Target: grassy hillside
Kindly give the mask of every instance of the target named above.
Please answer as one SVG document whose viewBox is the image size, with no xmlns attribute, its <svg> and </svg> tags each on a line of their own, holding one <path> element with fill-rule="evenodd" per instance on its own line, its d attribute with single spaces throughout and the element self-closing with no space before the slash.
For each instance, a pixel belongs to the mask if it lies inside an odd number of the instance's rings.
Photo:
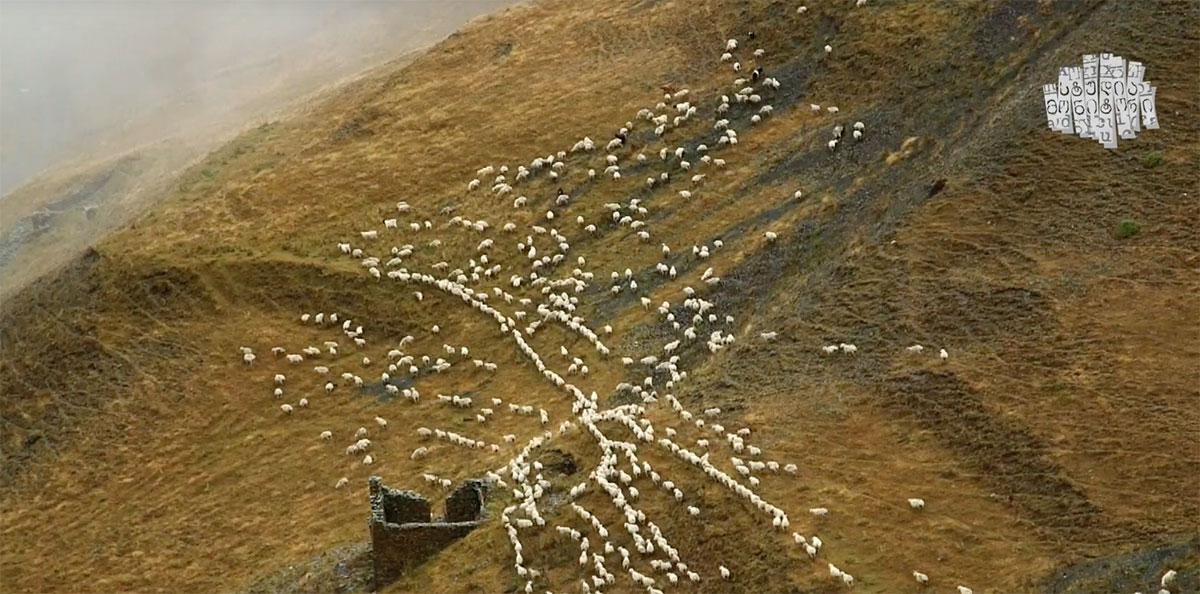
<svg viewBox="0 0 1200 594">
<path fill-rule="evenodd" d="M 510 292 L 487 303 L 511 316 L 527 310 L 521 329 L 547 364 L 606 408 L 641 400 L 614 387 L 643 381 L 650 369 L 619 360 L 656 354 L 674 339 L 687 378 L 668 388 L 660 371 L 643 417 L 693 451 L 706 437 L 713 464 L 739 479 L 723 436 L 683 420 L 665 404 L 664 394 L 730 433 L 745 426 L 762 459 L 798 465 L 797 474 L 756 472 L 757 493 L 789 514 L 789 530 L 656 444 L 639 444 L 638 455 L 686 493 L 682 504 L 642 476 L 637 504 L 703 581 L 672 586 L 635 551 L 633 564 L 666 591 L 733 592 L 840 591 L 826 564 L 852 572 L 857 592 L 919 592 L 912 570 L 930 575 L 929 591 L 1022 592 L 1146 592 L 1171 567 L 1185 589 L 1198 587 L 1200 312 L 1200 220 L 1197 208 L 1199 14 L 1190 2 L 812 2 L 803 15 L 792 2 L 533 2 L 475 22 L 403 67 L 365 78 L 293 117 L 249 131 L 190 170 L 156 208 L 64 268 L 8 299 L 0 312 L 0 581 L 11 591 L 329 591 L 338 583 L 322 554 L 351 550 L 365 539 L 367 475 L 441 499 L 423 472 L 459 481 L 501 467 L 544 428 L 554 435 L 544 448 L 572 454 L 582 472 L 547 476 L 550 494 L 539 503 L 548 526 L 522 532 L 526 565 L 541 572 L 533 591 L 579 591 L 578 547 L 552 527 L 588 528 L 566 505 L 566 491 L 596 469 L 602 450 L 587 431 L 556 431 L 572 414 L 570 396 L 546 380 L 491 319 L 433 287 L 374 277 L 335 244 L 346 241 L 387 262 L 391 246 L 414 246 L 397 268 L 439 276 L 500 264 L 499 275 L 466 280 L 477 290 Z M 1111 150 L 1046 130 L 1039 86 L 1085 54 L 1101 50 L 1145 62 L 1163 126 Z M 387 590 L 405 592 L 523 592 L 499 515 L 517 500 L 501 489 L 489 504 L 495 520 Z M 575 310 L 613 351 L 606 359 L 561 323 L 524 331 L 547 296 L 529 284 L 528 235 L 542 257 L 557 247 L 532 226 L 555 227 L 571 244 L 564 263 L 537 271 L 555 280 L 593 271 Z M 379 382 L 387 355 L 406 334 L 416 337 L 405 353 L 455 362 L 449 372 L 419 374 L 420 403 L 388 397 Z M 569 148 L 587 134 L 601 147 L 567 155 L 558 181 L 541 170 L 503 196 L 466 187 L 481 166 L 519 166 Z M 758 65 L 781 83 L 778 91 L 755 86 L 774 113 L 751 125 L 758 106 L 737 103 L 726 115 L 740 142 L 718 147 L 715 108 Z M 633 547 L 610 498 L 594 485 L 577 500 L 609 525 L 614 546 Z M 637 112 L 677 115 L 662 94 L 684 90 L 698 113 L 658 137 Z M 682 306 L 689 286 L 714 306 L 690 341 L 654 308 L 665 300 L 684 329 L 695 312 Z M 362 348 L 334 328 L 299 322 L 300 313 L 336 312 L 366 329 Z M 436 427 L 500 445 L 499 453 L 419 438 L 417 426 Z M 269 352 L 277 344 L 291 352 L 337 340 L 340 354 L 291 366 Z M 604 174 L 604 143 L 632 121 L 617 181 Z M 374 465 L 343 453 L 359 425 L 372 429 Z M 610 218 L 607 202 L 645 223 L 649 242 Z M 730 37 L 739 39 L 740 74 L 718 59 Z M 790 537 L 793 531 L 825 542 L 815 562 Z M 509 402 L 546 409 L 551 424 L 508 412 Z M 610 273 L 629 268 L 639 286 L 611 293 Z M 638 591 L 612 554 L 613 592 Z M 560 346 L 585 360 L 589 375 L 569 375 Z M 473 395 L 473 411 L 437 402 L 438 393 Z M 704 344 L 714 329 L 737 338 L 714 354 Z M 327 395 L 313 365 L 328 365 L 337 388 Z M 693 170 L 657 152 L 684 146 Z M 474 418 L 492 397 L 504 400 L 485 424 Z M 483 233 L 453 223 L 453 217 L 489 221 Z M 632 440 L 631 431 L 604 421 L 610 439 Z M 287 374 L 283 399 L 271 396 L 273 374 Z M 312 403 L 285 416 L 278 407 L 304 396 Z M 858 353 L 825 354 L 823 345 L 856 344 Z M 465 360 L 445 355 L 443 344 L 471 349 Z M 727 166 L 700 163 L 699 143 Z M 243 366 L 238 346 L 252 346 L 258 361 Z M 838 124 L 847 132 L 833 151 L 826 146 Z M 1116 231 L 1127 218 L 1141 227 L 1132 237 Z M 342 371 L 362 375 L 362 389 L 339 379 Z M 644 180 L 665 170 L 672 179 L 649 188 Z M 498 364 L 495 374 L 470 364 L 472 357 Z M 655 271 L 660 261 L 679 270 L 674 280 Z M 856 120 L 866 125 L 861 141 L 848 137 Z M 701 282 L 709 266 L 720 283 Z M 572 199 L 554 204 L 560 186 Z"/>
</svg>

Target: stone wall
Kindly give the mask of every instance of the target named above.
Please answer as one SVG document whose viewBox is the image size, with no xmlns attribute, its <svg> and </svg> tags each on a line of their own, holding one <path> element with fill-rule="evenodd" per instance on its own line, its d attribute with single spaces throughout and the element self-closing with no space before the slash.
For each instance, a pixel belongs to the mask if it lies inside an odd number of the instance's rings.
<svg viewBox="0 0 1200 594">
<path fill-rule="evenodd" d="M 373 475 L 369 480 L 370 519 L 369 524 L 373 553 L 374 588 L 379 589 L 396 580 L 408 570 L 424 562 L 457 539 L 461 538 L 483 523 L 483 505 L 487 492 L 487 482 L 478 480 L 467 480 L 446 498 L 446 520 L 431 518 L 430 503 L 422 496 L 414 492 L 397 490 L 383 486 L 379 477 Z"/>
</svg>

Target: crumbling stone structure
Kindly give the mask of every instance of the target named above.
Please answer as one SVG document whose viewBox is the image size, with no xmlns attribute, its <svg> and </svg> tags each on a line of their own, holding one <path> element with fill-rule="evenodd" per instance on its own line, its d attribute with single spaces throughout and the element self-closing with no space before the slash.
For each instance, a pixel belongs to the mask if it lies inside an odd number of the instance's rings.
<svg viewBox="0 0 1200 594">
<path fill-rule="evenodd" d="M 429 501 L 416 492 L 389 488 L 382 484 L 380 477 L 372 476 L 368 479 L 370 510 L 369 527 L 373 552 L 374 589 L 378 590 L 399 578 L 407 570 L 424 562 L 450 544 L 484 523 L 484 504 L 489 484 L 482 480 L 467 480 L 445 499 L 445 518 L 433 518 Z"/>
</svg>

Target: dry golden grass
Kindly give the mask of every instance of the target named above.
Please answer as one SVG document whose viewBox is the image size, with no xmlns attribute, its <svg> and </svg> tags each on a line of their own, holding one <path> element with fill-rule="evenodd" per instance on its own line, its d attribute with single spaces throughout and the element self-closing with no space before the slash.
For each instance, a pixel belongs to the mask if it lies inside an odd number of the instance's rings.
<svg viewBox="0 0 1200 594">
<path fill-rule="evenodd" d="M 709 265 L 724 281 L 705 295 L 735 319 L 736 345 L 712 357 L 691 346 L 682 355 L 693 376 L 675 393 L 692 410 L 719 405 L 726 428 L 749 426 L 768 457 L 800 465 L 799 477 L 764 475 L 762 494 L 790 512 L 794 530 L 825 540 L 826 559 L 855 573 L 857 592 L 918 592 L 911 570 L 927 572 L 940 592 L 962 582 L 981 592 L 1134 590 L 1147 588 L 1169 561 L 1195 576 L 1197 557 L 1146 562 L 1157 546 L 1186 541 L 1200 511 L 1195 433 L 1200 281 L 1194 186 L 1198 147 L 1196 114 L 1195 13 L 1184 4 L 1084 3 L 813 5 L 806 17 L 774 4 L 546 1 L 476 21 L 407 66 L 366 78 L 294 118 L 251 131 L 189 172 L 159 207 L 70 267 L 13 297 L 5 304 L 0 378 L 4 490 L 0 497 L 2 582 L 10 591 L 232 591 L 340 545 L 365 540 L 367 474 L 441 499 L 420 473 L 462 479 L 499 466 L 510 456 L 437 445 L 423 461 L 409 461 L 419 424 L 493 441 L 541 431 L 537 419 L 498 413 L 486 426 L 433 400 L 436 393 L 469 393 L 547 408 L 557 425 L 570 407 L 479 315 L 430 289 L 418 305 L 409 285 L 372 280 L 332 248 L 408 203 L 436 229 L 397 235 L 418 248 L 406 267 L 467 261 L 482 235 L 446 226 L 442 208 L 491 223 L 504 273 L 524 263 L 501 224 L 535 225 L 558 185 L 577 190 L 563 230 L 601 288 L 581 295 L 580 313 L 594 326 L 612 323 L 614 354 L 646 354 L 671 338 L 630 296 L 607 299 L 607 273 L 632 268 L 651 300 L 675 302 Z M 574 156 L 560 185 L 540 179 L 517 187 L 534 206 L 524 210 L 464 187 L 481 165 L 525 163 L 587 135 L 602 142 L 673 84 L 709 110 L 732 76 L 715 62 L 723 39 L 752 29 L 784 87 L 773 118 L 747 129 L 689 202 L 670 190 L 644 191 L 644 172 L 589 185 L 583 158 Z M 699 519 L 647 487 L 642 506 L 706 580 L 693 589 L 706 592 L 838 591 L 824 569 L 724 490 L 649 450 L 644 454 L 705 510 Z M 1108 154 L 1089 141 L 1048 133 L 1038 107 L 1040 83 L 1087 46 L 1143 57 L 1156 84 L 1164 126 Z M 422 403 L 380 402 L 342 387 L 326 396 L 314 375 L 270 358 L 269 346 L 301 347 L 344 336 L 297 323 L 299 312 L 338 311 L 367 326 L 367 348 L 346 347 L 330 367 L 355 370 L 364 352 L 376 360 L 406 333 L 418 336 L 409 353 L 439 355 L 441 344 L 461 345 L 501 366 L 495 378 L 468 365 L 418 381 Z M 506 592 L 523 588 L 498 521 L 461 540 L 387 591 Z M 601 205 L 643 195 L 651 214 L 649 245 L 619 227 L 589 238 L 570 219 L 606 217 Z M 561 539 L 530 535 L 526 559 L 546 572 L 553 590 L 583 577 Z M 344 438 L 378 414 L 390 419 L 387 433 L 374 432 L 380 461 L 368 469 L 342 453 Z M 1128 571 L 1054 586 L 1059 570 L 1082 559 L 1118 555 Z M 627 373 L 618 362 L 585 357 L 594 370 L 586 384 L 606 398 Z M 586 344 L 549 325 L 530 342 L 557 365 L 559 343 L 583 354 Z M 308 394 L 313 406 L 284 419 L 269 391 L 271 375 L 288 373 L 287 403 Z M 590 470 L 599 449 L 578 433 L 553 441 Z M 834 123 L 866 122 L 866 139 L 825 148 Z M 681 278 L 655 285 L 660 241 L 671 245 Z M 705 111 L 668 142 L 712 137 Z M 1142 221 L 1144 233 L 1122 243 L 1108 232 L 1123 217 Z M 649 418 L 693 441 L 700 433 L 656 409 Z M 880 158 L 914 135 L 927 140 L 896 164 Z M 948 362 L 903 351 L 914 342 L 951 351 Z M 843 341 L 858 344 L 858 356 L 824 356 L 819 346 Z M 1137 154 L 1164 149 L 1170 163 L 1144 170 Z M 612 521 L 613 507 L 591 492 L 581 502 Z M 690 246 L 725 241 L 707 262 L 692 258 Z M 254 346 L 260 361 L 247 371 L 236 354 L 239 345 Z M 808 103 L 840 106 L 838 117 L 810 113 Z M 718 562 L 735 570 L 733 582 L 714 578 Z M 821 505 L 833 513 L 817 521 L 803 510 Z M 915 495 L 929 502 L 919 514 L 904 506 Z M 946 190 L 928 199 L 930 183 L 947 178 Z M 338 436 L 331 446 L 316 439 L 327 428 Z M 781 333 L 771 344 L 756 338 L 767 329 Z M 559 509 L 551 521 L 577 524 Z M 498 493 L 493 511 L 512 502 Z M 344 475 L 353 488 L 331 488 Z"/>
</svg>

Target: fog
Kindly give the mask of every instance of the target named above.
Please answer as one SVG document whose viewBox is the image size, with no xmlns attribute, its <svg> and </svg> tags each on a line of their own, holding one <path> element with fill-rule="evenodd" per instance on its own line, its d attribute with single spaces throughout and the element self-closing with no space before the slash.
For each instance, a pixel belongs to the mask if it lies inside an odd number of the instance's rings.
<svg viewBox="0 0 1200 594">
<path fill-rule="evenodd" d="M 67 162 L 101 159 L 142 144 L 169 138 L 218 137 L 320 87 L 440 39 L 470 19 L 512 3 L 498 0 L 464 0 L 372 2 L 299 0 L 266 2 L 182 0 L 100 1 L 0 1 L 0 195 L 6 194 L 39 173 Z"/>
</svg>

